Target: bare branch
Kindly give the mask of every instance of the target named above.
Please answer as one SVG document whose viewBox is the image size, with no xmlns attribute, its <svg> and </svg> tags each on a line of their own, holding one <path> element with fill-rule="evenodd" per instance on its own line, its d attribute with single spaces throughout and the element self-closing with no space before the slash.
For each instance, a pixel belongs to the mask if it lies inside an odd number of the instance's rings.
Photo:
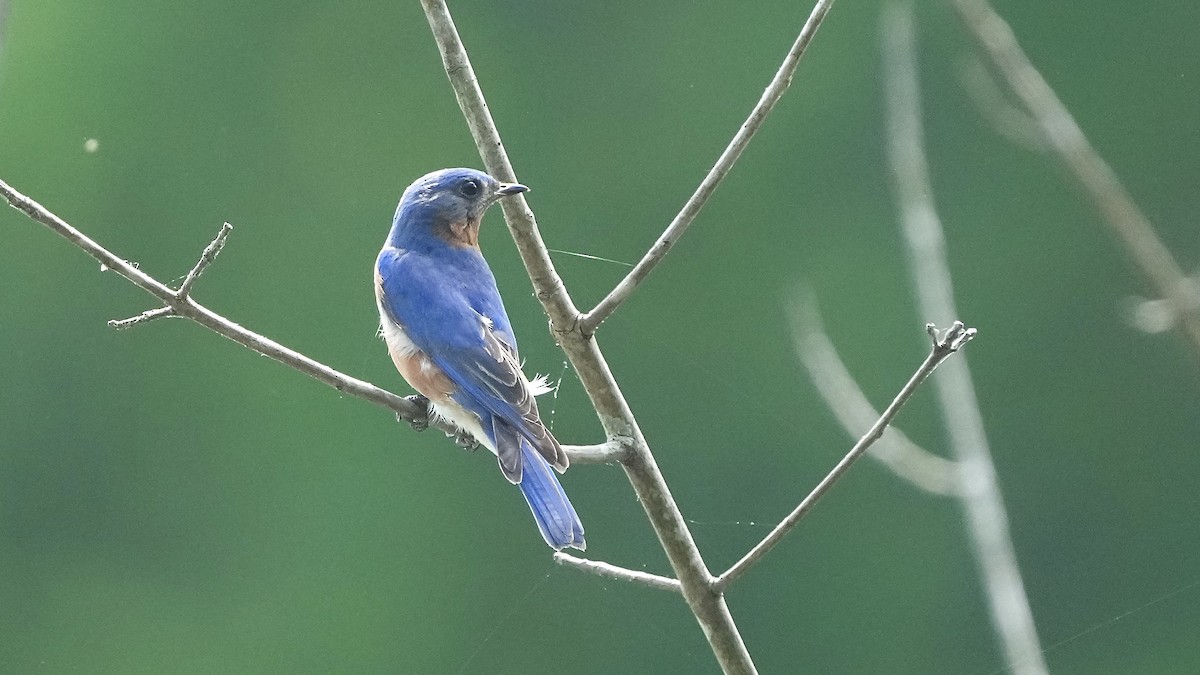
<svg viewBox="0 0 1200 675">
<path fill-rule="evenodd" d="M 567 454 L 572 465 L 579 464 L 615 464 L 623 462 L 630 455 L 628 439 L 610 441 L 602 444 L 581 446 L 563 445 L 563 449 Z"/>
<path fill-rule="evenodd" d="M 502 182 L 519 182 L 504 147 L 475 75 L 465 48 L 444 2 L 437 0 L 422 0 L 422 4 L 443 61 L 443 65 L 487 171 Z M 517 194 L 501 200 L 501 207 L 539 299 L 548 315 L 556 333 L 567 333 L 576 329 L 579 315 L 552 263 L 524 194 Z"/>
<path fill-rule="evenodd" d="M 1001 75 L 1040 127 L 1052 150 L 1059 156 L 1071 175 L 1089 196 L 1136 265 L 1155 287 L 1158 294 L 1171 303 L 1196 353 L 1200 355 L 1200 287 L 1187 277 L 1112 169 L 1094 149 L 1068 110 L 1021 49 L 1010 27 L 985 0 L 955 0 L 954 4 L 969 29 Z"/>
<path fill-rule="evenodd" d="M 713 592 L 711 575 L 641 431 L 595 339 L 579 331 L 579 314 L 552 264 L 529 207 L 521 196 L 502 200 L 505 216 L 538 298 L 549 317 L 557 341 L 572 364 L 608 438 L 629 438 L 628 454 L 621 463 L 679 581 L 684 599 L 700 624 L 719 664 L 727 674 L 745 674 L 757 672 L 722 595 Z M 501 180 L 512 181 L 516 179 L 462 43 L 443 0 L 421 0 L 447 74 L 487 170 Z"/>
<path fill-rule="evenodd" d="M 681 586 L 678 580 L 649 573 L 627 569 L 604 562 L 580 558 L 561 552 L 556 552 L 553 557 L 554 561 L 558 564 L 568 566 L 600 576 L 635 583 L 655 589 L 681 593 Z"/>
<path fill-rule="evenodd" d="M 1010 668 L 1017 674 L 1042 675 L 1048 672 L 1009 532 L 1008 523 L 967 362 L 965 356 L 946 366 L 934 383 L 958 463 L 961 497 L 992 617 Z M 889 156 L 921 312 L 936 319 L 954 315 L 956 311 L 944 235 L 934 202 L 923 145 L 912 4 L 889 4 L 882 25 L 889 140 Z"/>
<path fill-rule="evenodd" d="M 427 416 L 427 409 L 410 400 L 363 381 L 344 374 L 261 335 L 253 332 L 197 303 L 189 297 L 182 297 L 175 291 L 108 250 L 36 202 L 0 179 L 0 194 L 10 205 L 58 234 L 99 261 L 104 268 L 112 270 L 160 300 L 165 306 L 117 323 L 124 327 L 155 318 L 169 314 L 187 318 L 239 344 L 321 381 L 342 393 L 357 397 L 392 410 L 404 420 L 424 420 Z M 451 435 L 456 430 L 439 420 L 435 426 Z"/>
<path fill-rule="evenodd" d="M 780 542 L 846 472 L 882 435 L 886 428 L 920 385 L 940 364 L 974 337 L 976 333 L 975 328 L 965 328 L 961 322 L 956 321 L 939 337 L 933 324 L 927 324 L 926 329 L 931 336 L 931 349 L 929 354 L 872 427 L 797 507 L 759 543 L 740 560 L 714 581 L 714 590 L 722 593 L 731 583 L 739 578 Z"/>
<path fill-rule="evenodd" d="M 214 260 L 225 244 L 228 234 L 232 229 L 232 225 L 226 222 L 219 231 L 215 238 L 203 251 L 200 258 L 192 270 L 188 273 L 178 289 L 173 293 L 176 300 L 182 301 L 189 296 L 191 288 L 199 277 Z M 110 320 L 107 324 L 112 328 L 122 331 L 159 318 L 179 316 L 173 307 L 169 305 L 143 312 L 139 315 L 122 320 Z"/>
<path fill-rule="evenodd" d="M 192 287 L 200 276 L 213 262 L 224 246 L 227 238 L 233 227 L 230 223 L 224 222 L 217 235 L 203 251 L 198 261 L 182 282 L 177 292 L 178 297 L 183 298 L 188 296 Z"/>
<path fill-rule="evenodd" d="M 840 358 L 830 338 L 824 331 L 815 302 L 807 288 L 791 312 L 795 349 L 821 396 L 847 433 L 853 436 L 879 418 L 879 414 L 870 403 Z M 953 462 L 930 452 L 913 442 L 899 429 L 890 426 L 871 449 L 869 456 L 879 461 L 899 477 L 932 494 L 951 495 L 958 493 L 957 470 Z"/>
<path fill-rule="evenodd" d="M 723 179 L 728 173 L 789 86 L 800 60 L 832 5 L 834 0 L 818 0 L 795 42 L 778 70 L 747 119 L 692 195 L 648 252 L 605 298 L 580 319 L 580 328 L 585 335 L 591 335 L 637 288 L 661 261 L 690 225 Z"/>
<path fill-rule="evenodd" d="M 123 330 L 131 328 L 139 324 L 154 320 L 159 318 L 176 316 L 173 309 L 169 306 L 165 306 L 154 309 L 147 310 L 138 315 L 122 320 L 112 320 L 108 321 L 108 326 L 114 329 Z"/>
</svg>

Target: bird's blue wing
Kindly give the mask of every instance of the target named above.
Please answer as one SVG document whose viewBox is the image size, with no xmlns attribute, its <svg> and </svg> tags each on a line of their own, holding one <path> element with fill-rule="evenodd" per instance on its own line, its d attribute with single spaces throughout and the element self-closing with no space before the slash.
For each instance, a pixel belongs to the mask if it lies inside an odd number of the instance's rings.
<svg viewBox="0 0 1200 675">
<path fill-rule="evenodd" d="M 566 455 L 540 419 L 535 399 L 521 368 L 509 322 L 492 275 L 479 256 L 480 269 L 469 260 L 437 261 L 422 255 L 408 255 L 396 249 L 384 249 L 378 263 L 385 308 L 415 344 L 460 388 L 451 398 L 480 417 L 485 431 L 491 433 L 504 474 L 516 483 L 521 478 L 521 437 L 527 440 L 550 464 L 563 471 L 567 466 Z"/>
</svg>

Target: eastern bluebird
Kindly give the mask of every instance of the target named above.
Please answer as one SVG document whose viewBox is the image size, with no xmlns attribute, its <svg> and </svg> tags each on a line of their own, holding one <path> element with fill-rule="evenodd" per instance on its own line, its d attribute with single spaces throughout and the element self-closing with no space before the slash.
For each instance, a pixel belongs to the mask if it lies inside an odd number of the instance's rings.
<svg viewBox="0 0 1200 675">
<path fill-rule="evenodd" d="M 414 182 L 402 194 L 389 235 L 375 263 L 375 289 L 383 336 L 396 367 L 408 383 L 430 401 L 431 411 L 469 434 L 495 454 L 504 477 L 520 488 L 547 543 L 554 549 L 585 548 L 584 531 L 579 518 L 550 467 L 562 472 L 568 468 L 568 457 L 539 417 L 535 396 L 550 390 L 542 377 L 531 382 L 522 372 L 517 345 L 492 272 L 478 248 L 479 225 L 486 209 L 502 197 L 528 191 L 524 185 L 501 183 L 489 175 L 466 167 L 433 171 Z"/>
</svg>

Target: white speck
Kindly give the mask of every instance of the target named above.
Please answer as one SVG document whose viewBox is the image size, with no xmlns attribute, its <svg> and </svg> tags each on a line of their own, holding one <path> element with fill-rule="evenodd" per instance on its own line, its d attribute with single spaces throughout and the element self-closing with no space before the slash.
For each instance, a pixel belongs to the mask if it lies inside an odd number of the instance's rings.
<svg viewBox="0 0 1200 675">
<path fill-rule="evenodd" d="M 83 148 L 86 153 L 92 154 L 98 151 L 99 147 L 99 141 L 94 138 L 89 138 L 84 141 Z"/>
<path fill-rule="evenodd" d="M 101 272 L 105 272 L 109 270 L 109 267 L 105 264 L 102 263 L 100 266 L 100 270 Z"/>
</svg>

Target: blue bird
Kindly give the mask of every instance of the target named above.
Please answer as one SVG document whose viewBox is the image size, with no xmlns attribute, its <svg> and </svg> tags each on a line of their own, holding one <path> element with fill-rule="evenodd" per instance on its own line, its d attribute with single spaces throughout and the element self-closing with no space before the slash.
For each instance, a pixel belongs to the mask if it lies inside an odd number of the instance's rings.
<svg viewBox="0 0 1200 675">
<path fill-rule="evenodd" d="M 473 169 L 457 168 L 434 171 L 418 179 L 403 192 L 390 232 L 375 265 L 375 289 L 383 336 L 393 361 L 405 380 L 430 401 L 432 412 L 469 434 L 496 455 L 503 476 L 520 488 L 548 545 L 557 550 L 567 547 L 585 549 L 584 528 L 551 467 L 562 473 L 568 466 L 568 458 L 539 415 L 535 396 L 550 390 L 543 377 L 530 381 L 522 371 L 517 344 L 493 275 L 477 244 L 480 222 L 486 210 L 500 198 L 529 190 L 523 185 L 501 183 L 489 175 Z"/>
</svg>

